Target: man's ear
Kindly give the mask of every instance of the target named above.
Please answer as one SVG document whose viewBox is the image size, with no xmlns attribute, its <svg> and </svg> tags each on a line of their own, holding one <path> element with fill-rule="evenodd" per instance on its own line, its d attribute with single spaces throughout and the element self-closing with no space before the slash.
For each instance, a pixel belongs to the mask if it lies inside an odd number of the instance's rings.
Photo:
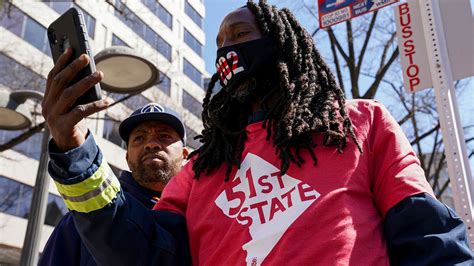
<svg viewBox="0 0 474 266">
<path fill-rule="evenodd" d="M 183 152 L 182 150 L 183 155 L 183 159 L 186 160 L 189 154 L 189 152 L 187 148 L 185 147 L 183 147 Z"/>
</svg>

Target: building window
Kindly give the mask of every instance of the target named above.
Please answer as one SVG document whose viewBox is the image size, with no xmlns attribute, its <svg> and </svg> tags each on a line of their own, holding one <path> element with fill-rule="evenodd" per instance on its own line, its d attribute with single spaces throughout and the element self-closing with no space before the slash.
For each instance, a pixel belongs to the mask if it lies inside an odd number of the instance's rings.
<svg viewBox="0 0 474 266">
<path fill-rule="evenodd" d="M 120 177 L 122 172 L 122 169 L 119 168 L 112 165 L 113 164 L 108 164 L 112 171 L 116 177 Z"/>
<path fill-rule="evenodd" d="M 122 148 L 126 149 L 126 144 L 121 138 L 119 134 L 119 128 L 120 122 L 115 119 L 114 119 L 106 114 L 104 118 L 104 123 L 103 138 L 106 139 Z"/>
<path fill-rule="evenodd" d="M 0 200 L 0 212 L 27 219 L 30 211 L 31 200 L 32 196 L 32 187 L 28 185 L 19 182 L 3 176 L 0 176 L 0 194 L 2 197 Z M 59 196 L 49 193 L 48 198 L 48 202 L 46 211 L 45 224 L 53 226 L 57 225 L 62 216 L 68 211 L 63 201 Z"/>
<path fill-rule="evenodd" d="M 27 42 L 42 52 L 51 57 L 51 53 L 47 36 L 47 32 L 45 27 L 25 14 L 17 8 L 11 5 L 10 16 L 6 15 L 2 17 L 0 21 L 0 25 L 26 41 Z"/>
<path fill-rule="evenodd" d="M 39 160 L 41 153 L 41 145 L 38 145 L 38 143 L 41 143 L 43 134 L 39 133 L 35 133 L 37 134 L 32 135 L 29 139 L 18 144 L 11 149 L 18 152 L 36 160 Z M 23 131 L 14 131 L 0 130 L 0 143 L 6 143 L 16 137 L 23 133 Z"/>
<path fill-rule="evenodd" d="M 86 27 L 87 27 L 88 34 L 91 39 L 94 39 L 95 35 L 95 33 L 96 21 L 94 17 L 87 12 L 82 9 L 78 6 L 76 4 L 76 7 L 82 11 L 84 18 Z"/>
<path fill-rule="evenodd" d="M 156 40 L 155 49 L 159 51 L 168 61 L 171 61 L 172 49 L 170 44 L 169 44 L 162 38 L 157 34 L 156 35 Z"/>
<path fill-rule="evenodd" d="M 190 78 L 193 81 L 201 88 L 202 88 L 202 73 L 187 60 L 188 59 L 183 58 L 183 70 L 184 74 Z"/>
<path fill-rule="evenodd" d="M 171 79 L 165 74 L 160 71 L 160 83 L 158 84 L 158 88 L 162 91 L 167 95 L 170 96 L 171 86 Z"/>
<path fill-rule="evenodd" d="M 158 11 L 158 16 L 162 22 L 166 25 L 171 29 L 172 29 L 173 16 L 172 16 L 170 12 L 160 4 L 158 2 L 159 7 L 160 7 Z"/>
<path fill-rule="evenodd" d="M 2 196 L 2 200 L 0 200 L 0 212 L 27 219 L 29 212 L 32 195 L 32 188 L 24 184 L 5 177 L 0 175 L 0 193 Z"/>
<path fill-rule="evenodd" d="M 48 197 L 47 210 L 46 208 L 45 222 L 44 222 L 46 225 L 55 226 L 58 224 L 61 219 L 68 211 L 67 207 L 66 207 L 62 198 L 56 195 L 49 193 Z"/>
<path fill-rule="evenodd" d="M 22 34 L 23 24 L 25 17 L 24 13 L 19 10 L 19 9 L 12 5 L 11 4 L 10 9 L 8 15 L 6 12 L 6 6 L 0 14 L 0 26 L 1 26 L 16 35 L 21 37 Z M 2 38 L 2 42 L 3 42 L 7 41 Z"/>
<path fill-rule="evenodd" d="M 87 28 L 88 34 L 91 39 L 94 39 L 95 33 L 96 21 L 94 17 L 79 6 L 71 1 L 47 1 L 49 2 L 44 1 L 46 5 L 47 5 L 57 12 L 60 15 L 64 13 L 69 9 L 72 7 L 75 7 L 80 10 L 83 14 L 85 24 Z"/>
<path fill-rule="evenodd" d="M 151 102 L 153 101 L 140 94 L 138 94 L 131 97 L 125 100 L 121 100 L 125 97 L 127 97 L 127 95 L 115 93 L 109 93 L 108 96 L 116 101 L 120 101 L 131 110 L 135 110 Z"/>
<path fill-rule="evenodd" d="M 200 102 L 195 98 L 187 92 L 184 90 L 183 89 L 182 106 L 187 109 L 196 116 L 201 119 L 202 109 L 202 103 Z"/>
<path fill-rule="evenodd" d="M 116 35 L 114 34 L 112 34 L 112 45 L 115 46 L 117 45 L 122 46 L 131 47 L 126 43 Z"/>
<path fill-rule="evenodd" d="M 203 26 L 203 19 L 201 15 L 190 5 L 188 1 L 186 1 L 185 6 L 185 12 L 202 30 Z"/>
<path fill-rule="evenodd" d="M 35 47 L 39 50 L 45 53 L 50 50 L 48 41 L 47 37 L 46 28 L 34 20 L 29 17 L 26 17 L 24 33 L 23 34 L 23 39 Z"/>
<path fill-rule="evenodd" d="M 184 42 L 201 57 L 202 57 L 202 51 L 203 45 L 185 28 L 184 28 Z"/>
<path fill-rule="evenodd" d="M 201 145 L 200 141 L 194 139 L 194 137 L 198 136 L 199 134 L 187 126 L 185 125 L 186 132 L 187 138 L 187 140 L 186 145 L 194 149 L 198 149 Z"/>
<path fill-rule="evenodd" d="M 115 10 L 115 15 L 124 23 L 162 55 L 169 61 L 171 61 L 172 49 L 171 45 L 168 43 L 145 23 L 134 13 L 127 7 L 121 2 L 120 9 L 124 11 L 122 12 Z"/>
<path fill-rule="evenodd" d="M 59 14 L 61 14 L 65 13 L 68 9 L 72 7 L 73 5 L 72 1 L 44 1 L 45 3 Z"/>
<path fill-rule="evenodd" d="M 46 80 L 41 76 L 37 74 L 28 68 L 20 64 L 16 61 L 5 55 L 0 52 L 0 84 L 13 90 L 23 90 L 26 88 L 30 90 L 34 90 L 44 92 L 46 85 Z"/>
<path fill-rule="evenodd" d="M 143 4 L 148 7 L 149 10 L 157 17 L 167 26 L 171 29 L 172 29 L 172 25 L 173 17 L 171 13 L 159 3 L 155 0 L 142 0 Z"/>
</svg>

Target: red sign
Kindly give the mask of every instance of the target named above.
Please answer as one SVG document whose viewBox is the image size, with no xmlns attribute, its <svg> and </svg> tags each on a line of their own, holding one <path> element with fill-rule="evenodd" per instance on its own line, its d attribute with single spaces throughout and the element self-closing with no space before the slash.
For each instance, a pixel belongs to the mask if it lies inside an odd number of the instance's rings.
<svg viewBox="0 0 474 266">
<path fill-rule="evenodd" d="M 319 12 L 319 20 L 321 28 L 326 28 L 333 25 L 376 10 L 394 3 L 398 2 L 400 0 L 318 0 Z"/>
</svg>

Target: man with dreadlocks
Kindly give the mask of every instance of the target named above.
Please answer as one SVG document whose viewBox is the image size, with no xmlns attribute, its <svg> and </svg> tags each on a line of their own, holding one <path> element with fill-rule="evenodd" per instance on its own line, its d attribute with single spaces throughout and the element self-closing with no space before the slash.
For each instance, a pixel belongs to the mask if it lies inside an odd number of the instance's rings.
<svg viewBox="0 0 474 266">
<path fill-rule="evenodd" d="M 200 139 L 203 145 L 191 154 L 191 160 L 169 183 L 155 209 L 179 214 L 186 218 L 192 260 L 194 265 L 371 265 L 408 264 L 416 265 L 439 264 L 447 265 L 460 264 L 471 265 L 473 257 L 466 240 L 465 226 L 453 211 L 436 200 L 413 151 L 398 125 L 381 104 L 374 101 L 347 101 L 313 43 L 312 39 L 288 9 L 279 10 L 262 0 L 257 5 L 251 1 L 245 6 L 227 15 L 222 22 L 217 39 L 218 47 L 216 65 L 217 71 L 209 85 L 203 104 L 203 130 Z M 160 264 L 162 257 L 149 252 L 150 247 L 159 247 L 163 251 L 163 239 L 173 238 L 166 231 L 180 228 L 165 228 L 155 216 L 119 193 L 102 199 L 108 204 L 97 207 L 90 213 L 73 212 L 78 231 L 88 242 L 100 256 L 103 264 L 121 265 L 138 254 L 128 252 L 124 244 L 146 247 L 148 252 L 142 252 L 138 261 Z M 96 145 L 87 146 L 86 132 L 55 122 L 54 117 L 68 117 L 70 121 L 79 121 L 87 115 L 102 109 L 107 105 L 103 100 L 78 109 L 58 108 L 42 108 L 55 142 L 61 150 L 91 150 L 102 156 Z M 139 215 L 143 225 L 140 231 L 127 231 L 122 221 Z M 84 172 L 97 182 L 110 179 L 92 163 Z M 59 76 L 53 80 L 64 80 L 63 71 L 73 76 L 78 68 L 65 68 L 64 64 L 57 65 L 49 77 Z M 84 193 L 96 189 L 85 182 L 79 183 L 67 178 L 62 185 L 71 184 Z M 46 98 L 61 94 L 58 86 L 53 81 L 46 92 Z M 95 77 L 76 86 L 84 91 L 101 78 Z M 57 179 L 67 176 L 56 167 L 50 167 L 50 174 Z M 218 80 L 224 89 L 213 95 L 213 87 Z M 75 100 L 65 97 L 67 101 L 50 101 L 58 105 L 71 103 Z M 169 253 L 174 254 L 174 245 L 169 245 Z"/>
</svg>

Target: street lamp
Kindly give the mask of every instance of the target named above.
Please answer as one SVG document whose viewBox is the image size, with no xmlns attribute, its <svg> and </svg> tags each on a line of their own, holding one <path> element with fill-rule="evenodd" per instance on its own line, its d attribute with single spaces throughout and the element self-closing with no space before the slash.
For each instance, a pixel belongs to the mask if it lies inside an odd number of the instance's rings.
<svg viewBox="0 0 474 266">
<path fill-rule="evenodd" d="M 24 103 L 22 93 L 17 91 L 10 93 L 4 91 L 0 91 L 0 125 L 1 129 L 8 130 L 20 130 L 29 127 L 32 119 L 30 111 L 26 104 Z M 41 94 L 38 96 L 42 98 Z"/>
<path fill-rule="evenodd" d="M 49 129 L 45 127 L 43 133 L 43 137 L 41 147 L 41 151 L 38 169 L 30 207 L 30 211 L 28 217 L 28 223 L 26 232 L 20 261 L 22 265 L 32 265 L 36 264 L 38 246 L 41 233 L 41 226 L 45 218 L 45 212 L 47 201 L 49 182 L 49 178 L 46 178 L 46 171 L 48 160 L 48 154 L 44 150 L 49 140 L 50 136 Z M 43 93 L 36 91 L 26 90 L 10 92 L 1 91 L 1 95 L 0 110 L 0 129 L 9 130 L 18 130 L 28 128 L 31 124 L 32 117 L 28 107 L 24 103 L 30 98 L 39 101 L 43 100 Z"/>
<path fill-rule="evenodd" d="M 116 46 L 102 50 L 95 58 L 97 69 L 104 73 L 104 78 L 101 83 L 102 90 L 118 93 L 137 93 L 157 84 L 159 76 L 159 72 L 154 64 L 138 54 L 132 48 Z M 20 261 L 21 266 L 30 266 L 37 265 L 39 244 L 41 237 L 41 229 L 45 219 L 49 184 L 49 178 L 46 178 L 48 159 L 48 154 L 46 150 L 50 136 L 49 130 L 46 125 L 43 132 L 43 138 L 41 146 L 41 152 L 37 174 L 31 202 L 27 228 Z M 39 101 L 43 100 L 43 93 L 37 91 L 26 90 L 12 92 L 0 91 L 0 129 L 5 130 L 19 130 L 27 128 L 31 126 L 32 116 L 30 110 L 25 103 L 27 99 L 35 99 Z"/>
<path fill-rule="evenodd" d="M 113 46 L 105 49 L 100 52 L 94 57 L 97 69 L 102 71 L 104 73 L 104 77 L 101 82 L 101 88 L 106 91 L 118 93 L 136 93 L 148 88 L 158 83 L 159 79 L 159 72 L 156 66 L 150 61 L 143 57 L 131 48 L 124 46 Z"/>
</svg>

